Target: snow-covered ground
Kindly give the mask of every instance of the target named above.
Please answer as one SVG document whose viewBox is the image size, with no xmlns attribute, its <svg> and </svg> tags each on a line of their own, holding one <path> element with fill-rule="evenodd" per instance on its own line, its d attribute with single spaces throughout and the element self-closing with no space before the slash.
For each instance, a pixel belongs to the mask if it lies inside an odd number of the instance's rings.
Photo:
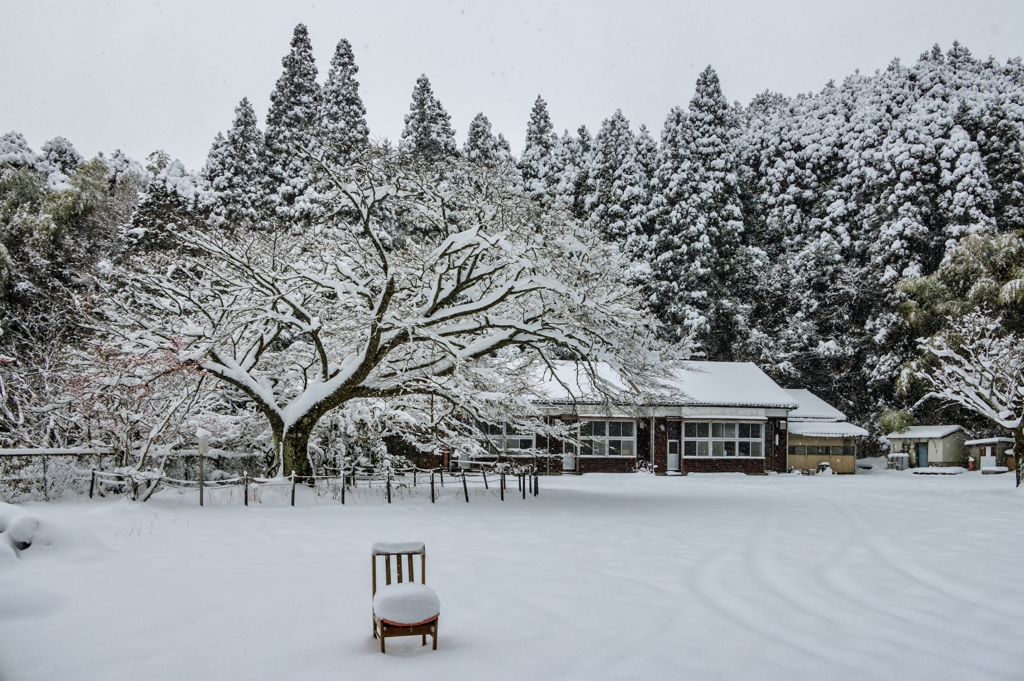
<svg viewBox="0 0 1024 681">
<path fill-rule="evenodd" d="M 875 472 L 853 476 L 692 476 L 659 478 L 641 474 L 543 478 L 540 498 L 446 497 L 433 507 L 426 498 L 404 498 L 390 506 L 365 496 L 343 506 L 300 493 L 297 508 L 283 503 L 196 506 L 196 497 L 167 493 L 149 502 L 68 500 L 51 505 L 0 506 L 0 529 L 11 535 L 16 516 L 36 517 L 35 542 L 19 555 L 0 545 L 0 680 L 58 679 L 327 679 L 331 678 L 500 679 L 901 679 L 1021 679 L 1024 675 L 1024 498 L 1009 475 L 914 476 L 908 473 Z M 371 637 L 369 546 L 377 540 L 423 539 L 428 549 L 428 581 L 441 597 L 439 649 L 420 648 L 418 639 L 389 639 L 386 657 Z"/>
</svg>

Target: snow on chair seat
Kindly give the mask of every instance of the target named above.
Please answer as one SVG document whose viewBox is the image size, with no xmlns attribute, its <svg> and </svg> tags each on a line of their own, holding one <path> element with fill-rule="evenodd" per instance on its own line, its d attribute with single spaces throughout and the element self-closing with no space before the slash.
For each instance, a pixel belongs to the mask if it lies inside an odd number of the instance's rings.
<svg viewBox="0 0 1024 681">
<path fill-rule="evenodd" d="M 385 638 L 397 636 L 422 636 L 422 645 L 426 645 L 426 636 L 431 634 L 434 651 L 437 647 L 437 634 L 440 604 L 436 593 L 425 585 L 425 546 L 423 542 L 399 542 L 395 543 L 376 543 L 371 546 L 373 635 L 380 640 L 381 652 L 385 653 Z M 378 558 L 383 558 L 386 584 L 378 590 L 377 581 Z M 420 556 L 420 583 L 416 583 L 414 555 Z M 396 570 L 397 583 L 392 584 L 392 561 Z"/>
<path fill-rule="evenodd" d="M 377 618 L 386 623 L 397 626 L 416 626 L 427 623 L 439 616 L 440 602 L 434 590 L 425 585 L 411 582 L 393 584 L 382 587 L 373 597 L 373 611 Z"/>
</svg>

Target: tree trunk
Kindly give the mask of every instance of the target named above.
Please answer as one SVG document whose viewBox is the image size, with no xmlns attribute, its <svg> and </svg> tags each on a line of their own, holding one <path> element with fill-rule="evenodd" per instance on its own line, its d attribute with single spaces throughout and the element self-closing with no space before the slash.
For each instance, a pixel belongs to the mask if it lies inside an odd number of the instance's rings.
<svg viewBox="0 0 1024 681">
<path fill-rule="evenodd" d="M 292 425 L 288 431 L 279 437 L 281 457 L 283 464 L 283 476 L 290 476 L 294 470 L 295 475 L 300 477 L 313 475 L 308 456 L 308 443 L 311 432 L 317 421 L 310 417 L 306 417 Z"/>
<path fill-rule="evenodd" d="M 1014 447 L 1014 456 L 1016 463 L 1016 486 L 1020 487 L 1024 473 L 1024 417 L 1021 422 L 1015 430 L 1014 435 L 1015 442 Z"/>
</svg>

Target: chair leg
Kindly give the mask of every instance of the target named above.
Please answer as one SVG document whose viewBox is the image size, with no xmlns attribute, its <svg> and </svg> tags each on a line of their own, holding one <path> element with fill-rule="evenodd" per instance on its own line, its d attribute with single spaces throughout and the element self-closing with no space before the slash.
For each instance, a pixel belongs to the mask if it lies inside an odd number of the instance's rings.
<svg viewBox="0 0 1024 681">
<path fill-rule="evenodd" d="M 382 629 L 379 636 L 380 644 L 380 650 L 382 654 L 385 654 L 385 638 L 383 628 Z"/>
<path fill-rule="evenodd" d="M 437 641 L 438 623 L 435 619 L 433 630 L 433 644 L 432 649 L 435 650 L 437 649 Z"/>
<path fill-rule="evenodd" d="M 422 644 L 420 645 L 425 646 L 426 644 L 426 634 L 423 634 L 422 637 Z"/>
</svg>

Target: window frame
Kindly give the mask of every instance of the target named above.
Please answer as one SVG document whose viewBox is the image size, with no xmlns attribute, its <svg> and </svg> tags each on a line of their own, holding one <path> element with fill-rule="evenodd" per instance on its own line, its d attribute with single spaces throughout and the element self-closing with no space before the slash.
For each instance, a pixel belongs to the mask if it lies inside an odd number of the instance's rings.
<svg viewBox="0 0 1024 681">
<path fill-rule="evenodd" d="M 638 455 L 637 450 L 637 435 L 638 427 L 636 419 L 622 418 L 593 418 L 581 417 L 570 424 L 575 442 L 568 442 L 576 447 L 575 457 L 606 459 L 610 458 L 625 459 L 636 459 Z M 611 448 L 609 443 L 613 441 L 632 443 L 632 454 L 610 454 Z M 632 432 L 631 436 L 614 435 L 610 433 L 612 424 L 622 424 L 627 423 L 631 425 Z M 587 429 L 592 432 L 586 434 L 582 433 L 584 423 L 591 424 L 598 423 L 602 424 L 602 435 L 593 435 L 593 426 Z M 594 453 L 594 446 L 590 446 L 590 453 L 585 453 L 588 448 L 586 441 L 594 443 L 601 443 L 604 453 Z M 621 443 L 618 450 L 622 451 Z"/>
<path fill-rule="evenodd" d="M 749 460 L 766 458 L 766 449 L 767 422 L 760 420 L 738 420 L 709 419 L 705 420 L 690 419 L 683 421 L 680 429 L 681 457 L 692 459 Z M 759 433 L 755 438 L 749 435 L 752 426 L 757 426 Z M 743 429 L 748 433 L 748 437 L 739 437 Z M 759 449 L 759 454 L 751 454 L 754 449 Z M 687 430 L 694 434 L 688 435 Z M 688 449 L 694 453 L 687 453 Z"/>
</svg>

